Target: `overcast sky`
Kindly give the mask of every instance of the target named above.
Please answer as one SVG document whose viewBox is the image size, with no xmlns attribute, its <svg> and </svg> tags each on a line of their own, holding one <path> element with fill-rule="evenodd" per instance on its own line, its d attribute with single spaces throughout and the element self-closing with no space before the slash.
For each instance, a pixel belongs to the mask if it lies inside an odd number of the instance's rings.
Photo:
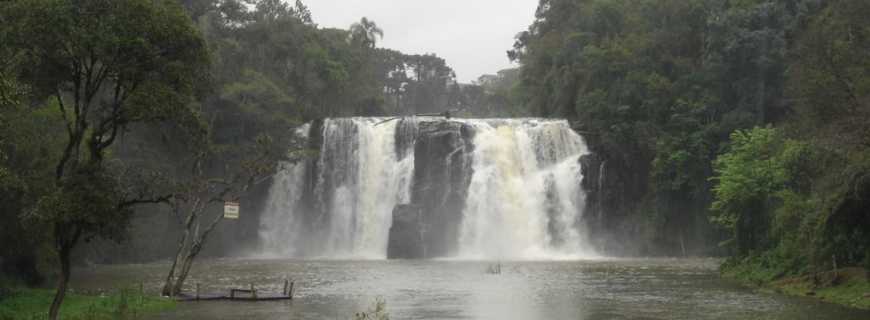
<svg viewBox="0 0 870 320">
<path fill-rule="evenodd" d="M 528 27 L 533 19 L 538 0 L 302 0 L 312 12 L 314 22 L 323 27 L 347 28 L 364 16 L 376 22 L 384 31 L 384 37 L 377 45 L 413 54 L 434 53 L 443 58 L 456 72 L 460 82 L 470 82 L 483 74 L 493 74 L 499 70 L 512 66 L 505 54 L 513 45 L 515 35 Z"/>
</svg>

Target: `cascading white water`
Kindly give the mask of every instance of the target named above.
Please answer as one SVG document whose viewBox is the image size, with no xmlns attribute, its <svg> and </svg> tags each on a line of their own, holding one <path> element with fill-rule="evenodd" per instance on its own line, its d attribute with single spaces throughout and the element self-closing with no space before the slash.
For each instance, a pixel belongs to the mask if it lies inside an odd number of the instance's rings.
<svg viewBox="0 0 870 320">
<path fill-rule="evenodd" d="M 288 165 L 274 179 L 267 208 L 262 217 L 261 237 L 264 253 L 275 256 L 298 257 L 386 259 L 394 206 L 401 204 L 420 205 L 422 199 L 438 194 L 453 200 L 439 189 L 463 195 L 465 202 L 454 206 L 422 207 L 425 217 L 420 227 L 423 233 L 438 229 L 425 226 L 455 216 L 462 221 L 452 221 L 458 229 L 446 257 L 481 259 L 543 259 L 588 257 L 595 254 L 586 245 L 581 219 L 586 195 L 580 187 L 581 175 L 579 158 L 588 152 L 582 137 L 572 131 L 566 121 L 537 119 L 458 119 L 450 120 L 471 133 L 471 137 L 439 131 L 442 119 L 418 118 L 385 122 L 378 118 L 327 119 L 310 134 L 321 139 L 317 159 Z M 447 163 L 439 167 L 449 178 L 431 180 L 432 172 L 415 167 L 415 159 L 419 165 L 432 167 L 432 163 Z M 417 126 L 427 126 L 429 143 L 415 149 Z M 466 156 L 470 170 L 457 170 L 456 152 L 471 152 Z M 470 148 L 452 148 L 464 145 L 454 139 L 469 139 Z M 443 212 L 444 208 L 463 208 L 454 215 Z M 450 148 L 437 148 L 445 141 L 454 141 Z M 307 127 L 299 130 L 301 136 L 309 135 Z M 428 181 L 414 181 L 415 169 L 419 178 Z"/>
<path fill-rule="evenodd" d="M 261 236 L 261 240 L 265 248 L 269 248 L 270 254 L 293 256 L 298 254 L 293 247 L 287 244 L 298 241 L 298 237 L 301 233 L 301 222 L 295 212 L 303 194 L 302 189 L 305 185 L 301 182 L 304 177 L 306 167 L 303 162 L 297 163 L 281 163 L 279 172 L 272 178 L 273 182 L 269 192 L 267 206 L 265 210 L 266 214 L 261 217 Z M 304 140 L 308 138 L 310 124 L 304 124 L 295 131 L 296 136 Z"/>
<path fill-rule="evenodd" d="M 474 141 L 473 173 L 464 212 L 459 245 L 459 256 L 466 258 L 532 259 L 591 256 L 593 252 L 585 246 L 579 229 L 585 197 L 585 193 L 579 188 L 582 177 L 580 170 L 579 157 L 588 152 L 582 138 L 570 129 L 565 121 L 541 120 L 511 120 L 495 122 L 475 122 L 476 134 Z"/>
<path fill-rule="evenodd" d="M 261 235 L 268 254 L 283 256 L 315 256 L 331 258 L 353 258 L 382 259 L 386 257 L 385 251 L 388 233 L 392 221 L 391 212 L 396 204 L 408 201 L 414 159 L 412 155 L 399 160 L 394 150 L 396 122 L 375 126 L 376 119 L 355 118 L 351 119 L 326 119 L 323 125 L 323 140 L 316 166 L 322 169 L 315 173 L 316 185 L 312 193 L 318 205 L 326 211 L 328 221 L 322 230 L 313 230 L 299 219 L 301 198 L 304 193 L 306 167 L 313 164 L 301 162 L 289 165 L 277 175 L 270 191 L 268 209 L 263 219 Z"/>
</svg>

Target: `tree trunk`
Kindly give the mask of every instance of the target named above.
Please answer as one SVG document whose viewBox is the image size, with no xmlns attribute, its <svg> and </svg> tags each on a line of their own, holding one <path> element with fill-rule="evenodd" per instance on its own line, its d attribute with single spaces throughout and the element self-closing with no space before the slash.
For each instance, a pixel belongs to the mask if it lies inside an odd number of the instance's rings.
<svg viewBox="0 0 870 320">
<path fill-rule="evenodd" d="M 190 237 L 191 229 L 197 221 L 199 216 L 199 208 L 201 201 L 197 199 L 190 210 L 191 210 L 187 216 L 183 225 L 184 231 L 178 244 L 178 248 L 174 259 L 164 284 L 162 291 L 162 296 L 174 296 L 179 294 L 181 290 L 174 290 L 175 271 L 178 264 L 187 254 L 185 248 L 187 248 L 187 242 Z"/>
<path fill-rule="evenodd" d="M 70 276 L 71 261 L 70 263 L 71 246 L 62 245 L 59 249 L 58 255 L 61 267 L 61 273 L 57 285 L 56 293 L 49 312 L 49 319 L 54 320 L 58 319 L 60 308 L 64 300 Z"/>
<path fill-rule="evenodd" d="M 189 232 L 185 231 L 184 235 L 180 241 L 178 247 L 176 254 L 165 281 L 162 291 L 162 296 L 174 296 L 179 293 L 172 290 L 173 286 L 173 281 L 175 273 L 176 267 L 183 256 L 188 233 Z"/>
<path fill-rule="evenodd" d="M 185 257 L 181 267 L 178 274 L 177 279 L 173 288 L 173 292 L 180 293 L 192 266 L 193 261 L 197 253 L 193 252 L 194 248 L 191 248 L 192 251 Z"/>
</svg>

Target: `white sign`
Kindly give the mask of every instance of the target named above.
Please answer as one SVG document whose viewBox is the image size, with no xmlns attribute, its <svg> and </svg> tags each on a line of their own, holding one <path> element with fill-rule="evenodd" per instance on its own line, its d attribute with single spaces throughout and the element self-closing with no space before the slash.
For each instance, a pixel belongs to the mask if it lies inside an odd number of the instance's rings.
<svg viewBox="0 0 870 320">
<path fill-rule="evenodd" d="M 239 219 L 239 215 L 240 211 L 239 207 L 239 203 L 235 202 L 225 202 L 224 209 L 224 218 L 229 219 Z"/>
</svg>

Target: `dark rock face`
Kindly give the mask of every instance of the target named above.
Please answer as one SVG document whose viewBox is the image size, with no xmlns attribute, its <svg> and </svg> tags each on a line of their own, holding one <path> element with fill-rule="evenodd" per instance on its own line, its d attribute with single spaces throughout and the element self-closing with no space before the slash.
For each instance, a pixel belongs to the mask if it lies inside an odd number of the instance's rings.
<svg viewBox="0 0 870 320">
<path fill-rule="evenodd" d="M 449 121 L 418 122 L 415 149 L 415 167 L 411 197 L 411 204 L 420 208 L 422 216 L 423 240 L 427 247 L 426 257 L 437 257 L 446 256 L 457 248 L 458 235 L 467 192 L 472 174 L 471 163 L 471 155 L 473 148 L 473 128 L 466 124 Z"/>
<path fill-rule="evenodd" d="M 600 253 L 616 256 L 654 255 L 649 241 L 643 238 L 642 230 L 637 227 L 645 223 L 639 220 L 644 216 L 638 213 L 643 203 L 647 190 L 648 183 L 645 172 L 650 170 L 646 167 L 637 168 L 630 165 L 636 162 L 629 162 L 622 158 L 608 157 L 600 151 L 580 158 L 583 179 L 580 184 L 586 192 L 585 214 L 587 229 L 594 246 Z M 589 146 L 595 151 L 594 144 Z"/>
<path fill-rule="evenodd" d="M 423 237 L 423 221 L 422 208 L 411 205 L 397 205 L 392 213 L 393 222 L 389 232 L 389 239 L 387 251 L 388 258 L 393 259 L 418 259 L 426 257 L 426 248 Z"/>
<path fill-rule="evenodd" d="M 606 163 L 598 156 L 594 154 L 590 154 L 580 157 L 581 170 L 583 177 L 581 184 L 582 187 L 587 193 L 586 211 L 589 222 L 599 222 L 602 218 L 601 204 L 604 191 L 602 187 L 604 175 L 603 175 Z"/>
<path fill-rule="evenodd" d="M 626 215 L 632 209 L 630 202 L 623 202 L 622 178 L 616 174 L 608 174 L 612 169 L 607 160 L 597 154 L 590 154 L 580 157 L 581 170 L 583 177 L 581 184 L 587 195 L 586 199 L 585 220 L 594 246 L 601 252 L 614 255 L 621 255 L 632 253 L 633 249 L 627 248 L 631 233 L 624 230 L 619 217 Z"/>
<path fill-rule="evenodd" d="M 306 201 L 300 201 L 299 206 L 299 210 L 304 213 L 303 219 L 306 228 L 322 228 L 328 224 L 328 216 L 323 212 L 327 212 L 327 201 L 331 196 L 330 188 L 325 191 L 319 190 L 318 185 L 320 166 L 325 165 L 319 161 L 319 157 L 311 157 L 304 160 L 306 163 L 305 168 L 303 194 L 302 198 Z M 324 144 L 325 136 L 324 128 L 326 124 L 323 119 L 312 121 L 309 131 L 306 148 L 310 150 L 321 150 Z"/>
</svg>

